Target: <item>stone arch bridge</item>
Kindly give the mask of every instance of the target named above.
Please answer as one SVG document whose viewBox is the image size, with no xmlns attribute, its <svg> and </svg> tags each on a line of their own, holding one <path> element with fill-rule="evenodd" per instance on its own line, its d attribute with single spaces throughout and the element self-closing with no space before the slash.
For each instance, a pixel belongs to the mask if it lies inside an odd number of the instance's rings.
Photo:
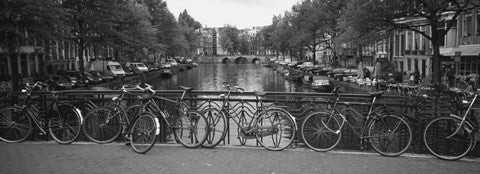
<svg viewBox="0 0 480 174">
<path fill-rule="evenodd" d="M 197 59 L 200 63 L 229 63 L 246 64 L 255 63 L 268 62 L 270 58 L 271 59 L 275 56 L 257 55 L 220 55 L 218 56 L 202 56 Z"/>
</svg>

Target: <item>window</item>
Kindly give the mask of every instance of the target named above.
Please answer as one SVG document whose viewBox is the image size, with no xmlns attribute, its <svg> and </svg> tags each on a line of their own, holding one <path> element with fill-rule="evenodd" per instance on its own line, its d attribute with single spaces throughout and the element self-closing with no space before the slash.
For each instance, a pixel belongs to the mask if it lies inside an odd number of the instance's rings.
<svg viewBox="0 0 480 174">
<path fill-rule="evenodd" d="M 409 57 L 407 60 L 407 71 L 411 71 L 412 70 L 411 65 L 411 60 Z"/>
<path fill-rule="evenodd" d="M 419 46 L 421 37 L 422 37 L 418 32 L 414 32 L 415 34 L 413 45 L 413 50 L 414 50 L 418 51 L 420 48 Z M 415 29 L 420 30 L 420 28 L 418 27 Z"/>
<path fill-rule="evenodd" d="M 399 50 L 400 40 L 399 42 L 400 37 L 399 35 L 395 35 L 394 42 L 394 56 L 399 56 L 400 54 L 399 55 Z"/>
<path fill-rule="evenodd" d="M 400 38 L 401 38 L 400 41 L 400 55 L 403 56 L 404 55 L 405 47 L 406 46 L 405 43 L 405 35 L 401 35 Z"/>
<path fill-rule="evenodd" d="M 479 36 L 480 36 L 480 9 L 478 12 L 477 10 L 477 14 L 476 29 L 476 35 Z"/>
<path fill-rule="evenodd" d="M 465 14 L 463 22 L 463 37 L 473 36 L 472 35 L 472 29 L 473 31 L 472 22 L 472 14 Z"/>
<path fill-rule="evenodd" d="M 414 71 L 418 71 L 418 63 L 419 65 L 418 59 L 414 59 Z"/>
</svg>

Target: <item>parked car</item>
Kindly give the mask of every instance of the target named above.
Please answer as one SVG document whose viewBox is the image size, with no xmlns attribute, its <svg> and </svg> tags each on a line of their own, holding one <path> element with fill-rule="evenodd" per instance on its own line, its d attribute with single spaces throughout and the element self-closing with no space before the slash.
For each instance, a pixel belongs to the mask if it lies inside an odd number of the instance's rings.
<svg viewBox="0 0 480 174">
<path fill-rule="evenodd" d="M 85 74 L 81 73 L 78 71 L 66 71 L 65 73 L 72 81 L 73 82 L 74 80 L 74 86 L 77 87 L 83 87 L 88 86 L 89 81 Z"/>
<path fill-rule="evenodd" d="M 173 67 L 175 67 L 179 65 L 175 59 L 167 59 L 167 63 L 168 63 Z"/>
<path fill-rule="evenodd" d="M 97 84 L 102 82 L 103 80 L 99 74 L 97 73 L 95 73 L 85 72 L 85 75 L 89 81 L 89 84 Z"/>
<path fill-rule="evenodd" d="M 64 77 L 58 75 L 50 74 L 51 75 L 46 75 L 40 76 L 35 79 L 35 81 L 41 81 L 48 84 L 49 88 L 49 90 L 61 90 L 70 89 L 74 86 L 73 85 L 69 80 Z"/>
<path fill-rule="evenodd" d="M 135 74 L 131 69 L 127 67 L 123 67 L 123 69 L 125 73 L 126 76 L 131 76 Z"/>
<path fill-rule="evenodd" d="M 111 75 L 105 72 L 99 71 L 94 71 L 98 73 L 99 73 L 100 77 L 104 80 L 102 81 L 111 81 L 115 79 L 114 76 Z"/>
<path fill-rule="evenodd" d="M 303 64 L 296 66 L 299 68 L 303 70 L 304 69 L 309 68 L 314 66 L 313 63 L 314 62 L 304 62 Z"/>
<path fill-rule="evenodd" d="M 128 62 L 124 65 L 128 67 L 129 67 L 136 72 L 142 72 L 140 73 L 148 72 L 149 70 L 147 66 L 143 63 L 137 62 Z"/>
</svg>

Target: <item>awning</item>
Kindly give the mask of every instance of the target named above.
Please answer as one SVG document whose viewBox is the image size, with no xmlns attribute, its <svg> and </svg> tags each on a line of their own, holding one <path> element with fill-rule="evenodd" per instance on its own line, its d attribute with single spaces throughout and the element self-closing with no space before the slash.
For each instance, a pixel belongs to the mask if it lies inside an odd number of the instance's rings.
<svg viewBox="0 0 480 174">
<path fill-rule="evenodd" d="M 456 48 L 449 52 L 444 54 L 444 56 L 455 56 L 456 51 L 457 52 L 461 52 L 461 56 L 479 56 L 480 54 L 480 44 L 478 45 L 461 45 L 460 47 Z"/>
</svg>

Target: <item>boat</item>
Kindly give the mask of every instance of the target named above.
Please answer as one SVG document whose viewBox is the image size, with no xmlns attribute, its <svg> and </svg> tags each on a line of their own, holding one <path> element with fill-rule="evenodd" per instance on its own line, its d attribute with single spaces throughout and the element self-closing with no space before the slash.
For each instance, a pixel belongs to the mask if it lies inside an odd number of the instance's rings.
<svg viewBox="0 0 480 174">
<path fill-rule="evenodd" d="M 168 79 L 172 77 L 173 75 L 172 70 L 168 68 L 169 69 L 161 69 L 160 72 L 160 77 L 166 79 Z"/>
<path fill-rule="evenodd" d="M 296 73 L 294 72 L 290 72 L 285 74 L 285 79 L 293 81 L 301 81 L 302 77 L 302 74 Z"/>
<path fill-rule="evenodd" d="M 309 75 L 304 75 L 302 79 L 302 81 L 303 85 L 308 86 L 310 86 L 312 84 L 313 80 L 313 76 Z"/>
<path fill-rule="evenodd" d="M 315 91 L 322 92 L 329 92 L 333 89 L 332 88 L 330 85 L 328 77 L 324 76 L 313 76 L 311 86 Z"/>
</svg>

